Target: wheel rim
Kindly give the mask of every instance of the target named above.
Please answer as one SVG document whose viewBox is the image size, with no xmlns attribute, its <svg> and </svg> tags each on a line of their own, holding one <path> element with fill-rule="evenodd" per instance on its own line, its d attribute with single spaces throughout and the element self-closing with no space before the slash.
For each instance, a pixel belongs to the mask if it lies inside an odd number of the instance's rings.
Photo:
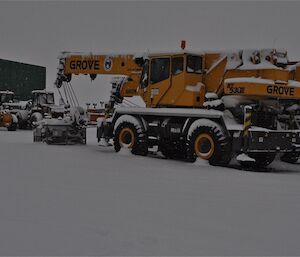
<svg viewBox="0 0 300 257">
<path fill-rule="evenodd" d="M 206 133 L 203 133 L 198 135 L 195 141 L 194 148 L 196 155 L 201 158 L 207 160 L 213 155 L 215 147 L 214 141 L 210 135 Z"/>
<path fill-rule="evenodd" d="M 132 148 L 134 143 L 134 132 L 129 128 L 123 128 L 120 132 L 119 136 L 119 140 L 121 147 L 128 148 Z"/>
</svg>

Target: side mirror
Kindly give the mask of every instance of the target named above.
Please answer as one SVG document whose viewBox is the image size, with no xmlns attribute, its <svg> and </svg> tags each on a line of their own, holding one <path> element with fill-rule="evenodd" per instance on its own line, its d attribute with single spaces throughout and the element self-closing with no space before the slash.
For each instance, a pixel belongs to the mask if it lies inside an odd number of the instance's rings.
<svg viewBox="0 0 300 257">
<path fill-rule="evenodd" d="M 143 65 L 145 61 L 143 57 L 139 57 L 135 58 L 135 63 L 140 66 L 144 66 Z"/>
</svg>

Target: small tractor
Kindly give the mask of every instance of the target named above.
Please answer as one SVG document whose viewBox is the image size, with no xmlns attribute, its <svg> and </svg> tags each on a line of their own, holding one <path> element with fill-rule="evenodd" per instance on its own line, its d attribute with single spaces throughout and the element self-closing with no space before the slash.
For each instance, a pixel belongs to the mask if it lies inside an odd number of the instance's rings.
<svg viewBox="0 0 300 257">
<path fill-rule="evenodd" d="M 13 102 L 15 98 L 15 96 L 14 92 L 7 90 L 3 91 L 0 91 L 0 105 L 1 107 L 3 103 L 6 103 Z"/>
<path fill-rule="evenodd" d="M 33 101 L 33 106 L 37 107 L 32 109 L 32 115 L 35 119 L 32 122 L 34 129 L 34 142 L 39 142 L 43 141 L 49 144 L 86 144 L 86 126 L 88 121 L 86 112 L 83 108 L 79 106 L 78 100 L 74 91 L 69 87 L 65 92 L 65 100 L 60 93 L 62 106 L 54 106 L 54 99 L 51 94 L 41 96 L 40 92 L 34 92 L 36 101 Z M 42 116 L 40 110 L 47 111 L 47 115 Z M 45 101 L 45 97 L 47 97 L 47 104 Z"/>
<path fill-rule="evenodd" d="M 15 131 L 17 128 L 17 117 L 8 110 L 5 105 L 7 103 L 12 103 L 14 99 L 14 93 L 10 91 L 0 91 L 0 127 L 6 127 L 8 131 Z"/>
<path fill-rule="evenodd" d="M 46 116 L 51 116 L 55 118 L 61 116 L 62 118 L 65 109 L 55 105 L 54 98 L 54 93 L 49 91 L 43 90 L 33 90 L 32 93 L 32 100 L 28 101 L 25 108 L 16 112 L 16 115 L 18 119 L 19 128 L 24 129 L 28 128 L 32 128 L 40 121 Z"/>
</svg>

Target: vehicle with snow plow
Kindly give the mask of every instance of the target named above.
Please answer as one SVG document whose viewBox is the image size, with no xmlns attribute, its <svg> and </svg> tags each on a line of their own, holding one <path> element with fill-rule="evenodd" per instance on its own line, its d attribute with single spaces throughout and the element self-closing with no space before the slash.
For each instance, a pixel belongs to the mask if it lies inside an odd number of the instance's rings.
<svg viewBox="0 0 300 257">
<path fill-rule="evenodd" d="M 80 74 L 89 74 L 93 81 L 98 75 L 120 75 L 112 81 L 111 97 L 106 106 L 106 116 L 98 121 L 97 137 L 100 142 L 108 143 L 112 140 L 116 151 L 128 147 L 134 155 L 147 155 L 148 151 L 155 148 L 168 158 L 195 161 L 197 157 L 208 160 L 210 164 L 226 166 L 234 155 L 242 165 L 254 167 L 264 167 L 271 163 L 277 154 L 281 154 L 282 160 L 293 162 L 298 161 L 300 150 L 299 104 L 300 94 L 300 68 L 297 64 L 288 61 L 286 52 L 273 49 L 263 49 L 213 53 L 180 51 L 172 53 L 147 54 L 142 56 L 132 55 L 87 54 L 79 53 L 63 53 L 59 61 L 58 75 L 55 85 L 60 88 L 71 82 L 72 76 Z M 115 108 L 124 98 L 138 95 L 144 100 L 146 107 Z"/>
<path fill-rule="evenodd" d="M 32 108 L 32 117 L 35 113 L 37 119 L 31 121 L 34 128 L 34 141 L 37 142 L 44 141 L 48 144 L 86 144 L 86 126 L 88 121 L 86 112 L 83 108 L 79 106 L 75 93 L 71 88 L 65 88 L 65 93 L 71 98 L 61 99 L 61 106 L 54 105 L 54 97 L 53 92 L 49 93 L 46 95 L 40 95 L 44 92 L 34 91 L 36 101 L 33 101 L 33 105 L 37 108 Z"/>
<path fill-rule="evenodd" d="M 12 114 L 8 111 L 6 110 L 0 110 L 0 127 L 4 127 L 7 128 L 8 131 L 16 131 L 17 127 L 17 120 L 16 116 Z"/>
<path fill-rule="evenodd" d="M 64 113 L 64 108 L 55 105 L 54 98 L 54 93 L 50 91 L 44 90 L 33 90 L 32 93 L 32 99 L 28 101 L 23 101 L 18 103 L 10 104 L 10 107 L 14 110 L 16 115 L 18 119 L 19 128 L 24 129 L 29 128 L 33 128 L 37 122 L 41 121 L 45 116 L 52 116 L 56 118 L 60 116 L 63 117 Z M 16 108 L 17 105 L 21 108 Z"/>
<path fill-rule="evenodd" d="M 17 101 L 15 102 L 11 102 L 3 103 L 3 105 L 2 105 L 5 110 L 8 110 L 11 114 L 15 115 L 18 121 L 18 128 L 22 129 L 27 127 L 27 122 L 26 120 L 29 114 L 29 110 L 31 105 L 30 103 L 32 102 L 28 101 Z"/>
<path fill-rule="evenodd" d="M 0 127 L 3 127 L 7 128 L 8 131 L 15 131 L 17 128 L 17 120 L 16 116 L 12 113 L 10 111 L 5 105 L 7 103 L 12 103 L 15 97 L 14 93 L 11 91 L 6 90 L 4 91 L 0 91 Z"/>
<path fill-rule="evenodd" d="M 14 92 L 7 90 L 1 90 L 0 93 L 0 106 L 4 105 L 3 104 L 3 103 L 7 103 L 15 101 L 14 100 L 15 96 Z"/>
</svg>

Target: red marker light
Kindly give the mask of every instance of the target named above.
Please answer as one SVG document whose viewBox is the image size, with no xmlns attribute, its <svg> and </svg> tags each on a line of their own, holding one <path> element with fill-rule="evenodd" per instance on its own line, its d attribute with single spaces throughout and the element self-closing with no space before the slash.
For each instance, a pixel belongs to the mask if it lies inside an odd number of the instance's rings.
<svg viewBox="0 0 300 257">
<path fill-rule="evenodd" d="M 181 42 L 181 48 L 183 51 L 186 47 L 186 42 L 187 41 L 183 40 Z"/>
</svg>

